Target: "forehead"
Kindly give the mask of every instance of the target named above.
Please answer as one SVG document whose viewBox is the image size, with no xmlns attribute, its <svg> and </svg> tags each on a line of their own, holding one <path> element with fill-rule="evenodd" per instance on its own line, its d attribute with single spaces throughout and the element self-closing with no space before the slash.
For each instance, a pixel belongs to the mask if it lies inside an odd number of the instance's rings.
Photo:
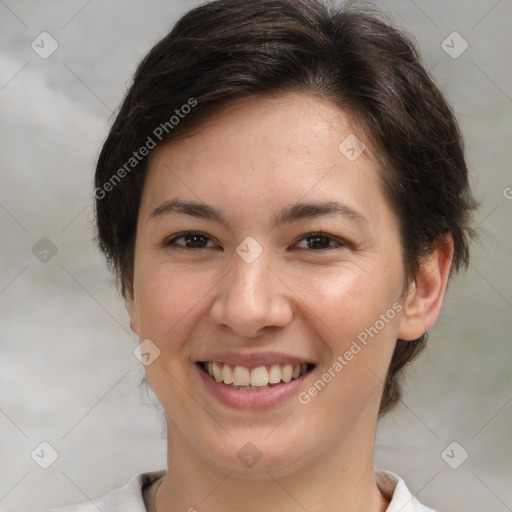
<svg viewBox="0 0 512 512">
<path fill-rule="evenodd" d="M 225 107 L 212 116 L 187 138 L 173 141 L 155 149 L 150 158 L 141 206 L 146 212 L 173 197 L 192 199 L 214 205 L 241 216 L 258 211 L 263 214 L 267 211 L 274 214 L 282 204 L 306 199 L 310 201 L 342 200 L 348 204 L 356 204 L 370 215 L 372 208 L 376 216 L 385 205 L 378 173 L 365 135 L 345 112 L 329 101 L 312 95 L 290 93 L 282 96 L 252 98 Z"/>
</svg>

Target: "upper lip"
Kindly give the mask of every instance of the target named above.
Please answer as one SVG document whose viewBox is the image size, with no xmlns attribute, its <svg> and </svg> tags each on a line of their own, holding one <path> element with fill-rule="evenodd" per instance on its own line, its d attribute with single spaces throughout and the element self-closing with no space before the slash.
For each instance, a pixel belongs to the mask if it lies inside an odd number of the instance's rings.
<svg viewBox="0 0 512 512">
<path fill-rule="evenodd" d="M 218 352 L 209 354 L 197 359 L 196 362 L 218 362 L 235 366 L 243 366 L 249 368 L 254 368 L 262 366 L 281 365 L 289 364 L 293 365 L 302 364 L 312 364 L 312 361 L 307 359 L 288 354 L 275 352 L 234 353 L 225 351 L 226 352 Z"/>
</svg>

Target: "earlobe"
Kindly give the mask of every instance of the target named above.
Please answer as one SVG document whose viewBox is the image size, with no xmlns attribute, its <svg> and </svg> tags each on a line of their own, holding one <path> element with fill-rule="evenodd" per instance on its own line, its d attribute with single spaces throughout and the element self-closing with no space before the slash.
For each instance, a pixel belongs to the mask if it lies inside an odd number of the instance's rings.
<svg viewBox="0 0 512 512">
<path fill-rule="evenodd" d="M 449 277 L 454 248 L 453 238 L 449 234 L 441 236 L 436 240 L 432 254 L 425 260 L 421 262 L 415 280 L 411 284 L 406 298 L 403 305 L 403 311 L 398 330 L 398 339 L 413 340 L 420 337 L 435 324 L 440 313 Z"/>
<path fill-rule="evenodd" d="M 138 324 L 137 317 L 138 319 L 137 310 L 134 293 L 133 283 L 125 281 L 124 296 L 125 294 L 125 305 L 129 316 L 130 322 L 130 327 L 133 332 L 138 335 Z"/>
</svg>

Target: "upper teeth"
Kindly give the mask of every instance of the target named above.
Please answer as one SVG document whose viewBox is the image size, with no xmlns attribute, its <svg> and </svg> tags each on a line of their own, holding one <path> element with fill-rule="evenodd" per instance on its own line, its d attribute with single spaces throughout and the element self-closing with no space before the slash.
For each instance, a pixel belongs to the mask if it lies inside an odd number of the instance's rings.
<svg viewBox="0 0 512 512">
<path fill-rule="evenodd" d="M 286 383 L 306 373 L 307 369 L 307 364 L 302 364 L 290 365 L 292 364 L 280 365 L 262 366 L 251 369 L 243 366 L 236 366 L 233 368 L 227 364 L 216 362 L 207 362 L 205 366 L 210 376 L 214 378 L 217 382 L 222 382 L 225 384 L 231 384 L 235 386 L 254 386 L 259 387 L 268 386 L 268 384 L 276 384 L 282 381 Z"/>
</svg>

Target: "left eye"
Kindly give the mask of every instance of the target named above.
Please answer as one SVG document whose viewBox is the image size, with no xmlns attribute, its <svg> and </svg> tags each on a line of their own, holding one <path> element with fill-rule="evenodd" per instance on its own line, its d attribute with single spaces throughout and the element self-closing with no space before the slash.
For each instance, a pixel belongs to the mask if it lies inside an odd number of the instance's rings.
<svg viewBox="0 0 512 512">
<path fill-rule="evenodd" d="M 299 241 L 297 245 L 301 245 L 299 244 L 305 241 L 306 247 L 299 247 L 301 248 L 317 250 L 328 249 L 333 249 L 338 247 L 342 247 L 344 244 L 340 241 L 330 236 L 323 233 L 312 233 L 305 236 Z M 328 247 L 333 242 L 338 245 L 334 247 Z"/>
</svg>

